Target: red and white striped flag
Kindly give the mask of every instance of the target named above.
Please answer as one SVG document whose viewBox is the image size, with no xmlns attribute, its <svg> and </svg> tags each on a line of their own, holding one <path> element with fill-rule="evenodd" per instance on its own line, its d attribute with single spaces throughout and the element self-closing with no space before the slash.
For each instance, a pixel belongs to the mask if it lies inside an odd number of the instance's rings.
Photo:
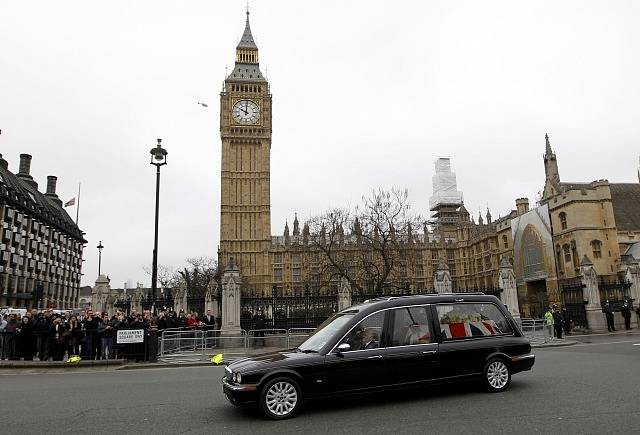
<svg viewBox="0 0 640 435">
<path fill-rule="evenodd" d="M 64 204 L 64 207 L 72 206 L 75 205 L 76 198 L 74 197 L 68 201 Z"/>
</svg>

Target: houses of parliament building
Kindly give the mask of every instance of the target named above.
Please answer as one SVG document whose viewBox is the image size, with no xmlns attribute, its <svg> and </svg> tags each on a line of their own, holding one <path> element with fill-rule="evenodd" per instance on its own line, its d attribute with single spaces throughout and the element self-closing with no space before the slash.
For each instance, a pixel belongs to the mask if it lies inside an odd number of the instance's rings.
<svg viewBox="0 0 640 435">
<path fill-rule="evenodd" d="M 403 286 L 411 293 L 433 291 L 436 272 L 444 267 L 449 270 L 452 291 L 498 289 L 500 268 L 511 267 L 516 275 L 520 310 L 524 316 L 539 315 L 544 306 L 561 300 L 561 284 L 579 276 L 581 263 L 590 262 L 601 277 L 619 277 L 630 267 L 637 268 L 640 255 L 640 182 L 610 183 L 606 180 L 576 183 L 562 182 L 555 152 L 547 136 L 542 159 L 545 170 L 544 191 L 537 204 L 531 204 L 527 198 L 515 199 L 514 209 L 495 221 L 488 210 L 485 216 L 472 217 L 465 207 L 448 159 L 437 159 L 433 181 L 434 193 L 430 201 L 431 221 L 405 241 L 412 253 L 411 260 L 400 264 Z M 281 295 L 300 295 L 310 283 L 320 282 L 314 275 L 323 259 L 310 242 L 309 225 L 300 223 L 295 215 L 291 230 L 287 224 L 279 234 L 272 236 L 270 208 L 270 153 L 272 137 L 272 99 L 269 84 L 260 69 L 258 48 L 252 36 L 248 11 L 245 28 L 236 50 L 235 67 L 226 78 L 220 98 L 221 170 L 220 244 L 217 258 L 221 267 L 232 263 L 240 269 L 243 296 L 269 296 L 274 286 Z M 336 280 L 314 289 L 321 293 L 334 293 L 339 284 Z M 344 243 L 354 250 L 355 239 L 346 237 Z M 343 229 L 348 235 L 354 229 Z"/>
</svg>

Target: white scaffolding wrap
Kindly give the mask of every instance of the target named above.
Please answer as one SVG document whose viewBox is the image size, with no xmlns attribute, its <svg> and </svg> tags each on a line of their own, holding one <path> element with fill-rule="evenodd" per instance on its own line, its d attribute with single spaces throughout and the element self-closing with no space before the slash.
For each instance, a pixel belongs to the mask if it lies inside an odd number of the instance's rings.
<svg viewBox="0 0 640 435">
<path fill-rule="evenodd" d="M 435 163 L 435 173 L 432 178 L 433 194 L 430 199 L 430 208 L 432 209 L 441 204 L 463 204 L 463 193 L 457 190 L 456 175 L 451 170 L 450 158 L 438 158 Z"/>
</svg>

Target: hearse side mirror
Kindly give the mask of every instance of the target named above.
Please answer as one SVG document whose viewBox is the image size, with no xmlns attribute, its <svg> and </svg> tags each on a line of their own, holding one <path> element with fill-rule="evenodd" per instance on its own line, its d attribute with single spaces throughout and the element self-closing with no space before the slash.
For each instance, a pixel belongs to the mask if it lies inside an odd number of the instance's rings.
<svg viewBox="0 0 640 435">
<path fill-rule="evenodd" d="M 346 352 L 350 350 L 350 345 L 347 343 L 343 343 L 339 345 L 337 349 L 337 355 L 339 355 L 339 356 L 344 352 Z"/>
</svg>

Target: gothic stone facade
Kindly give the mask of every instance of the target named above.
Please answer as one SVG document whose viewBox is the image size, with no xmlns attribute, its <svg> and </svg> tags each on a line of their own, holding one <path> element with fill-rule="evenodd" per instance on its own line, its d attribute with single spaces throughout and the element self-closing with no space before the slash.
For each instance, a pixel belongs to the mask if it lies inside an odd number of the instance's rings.
<svg viewBox="0 0 640 435">
<path fill-rule="evenodd" d="M 321 294 L 335 294 L 341 284 L 339 279 L 320 276 L 323 269 L 323 254 L 311 244 L 308 226 L 301 227 L 296 215 L 293 221 L 293 231 L 286 225 L 282 236 L 272 236 L 270 229 L 270 155 L 272 124 L 270 86 L 261 73 L 258 62 L 258 49 L 253 39 L 247 14 L 245 29 L 237 48 L 235 68 L 225 81 L 220 100 L 220 125 L 222 145 L 221 216 L 219 265 L 235 264 L 239 267 L 242 278 L 242 294 L 246 296 L 269 296 L 274 286 L 280 295 L 301 295 L 307 286 Z M 640 236 L 640 204 L 638 197 L 640 185 L 634 183 L 615 185 L 605 181 L 583 184 L 560 183 L 556 160 L 547 139 L 547 152 L 544 157 L 546 181 L 542 203 L 549 205 L 556 265 L 549 268 L 546 278 L 534 287 L 526 283 L 519 285 L 520 310 L 525 315 L 540 314 L 544 305 L 560 301 L 558 280 L 580 276 L 579 259 L 588 254 L 600 274 L 617 274 L 621 269 L 621 249 Z M 528 198 L 516 199 L 516 208 L 494 222 L 489 212 L 476 223 L 462 204 L 439 204 L 432 209 L 435 225 L 405 239 L 400 268 L 393 278 L 398 286 L 410 292 L 432 291 L 438 266 L 444 263 L 450 272 L 452 291 L 468 291 L 499 288 L 500 266 L 505 259 L 514 262 L 511 220 L 530 211 Z M 339 240 L 344 251 L 360 249 L 356 232 L 348 229 Z"/>
</svg>

